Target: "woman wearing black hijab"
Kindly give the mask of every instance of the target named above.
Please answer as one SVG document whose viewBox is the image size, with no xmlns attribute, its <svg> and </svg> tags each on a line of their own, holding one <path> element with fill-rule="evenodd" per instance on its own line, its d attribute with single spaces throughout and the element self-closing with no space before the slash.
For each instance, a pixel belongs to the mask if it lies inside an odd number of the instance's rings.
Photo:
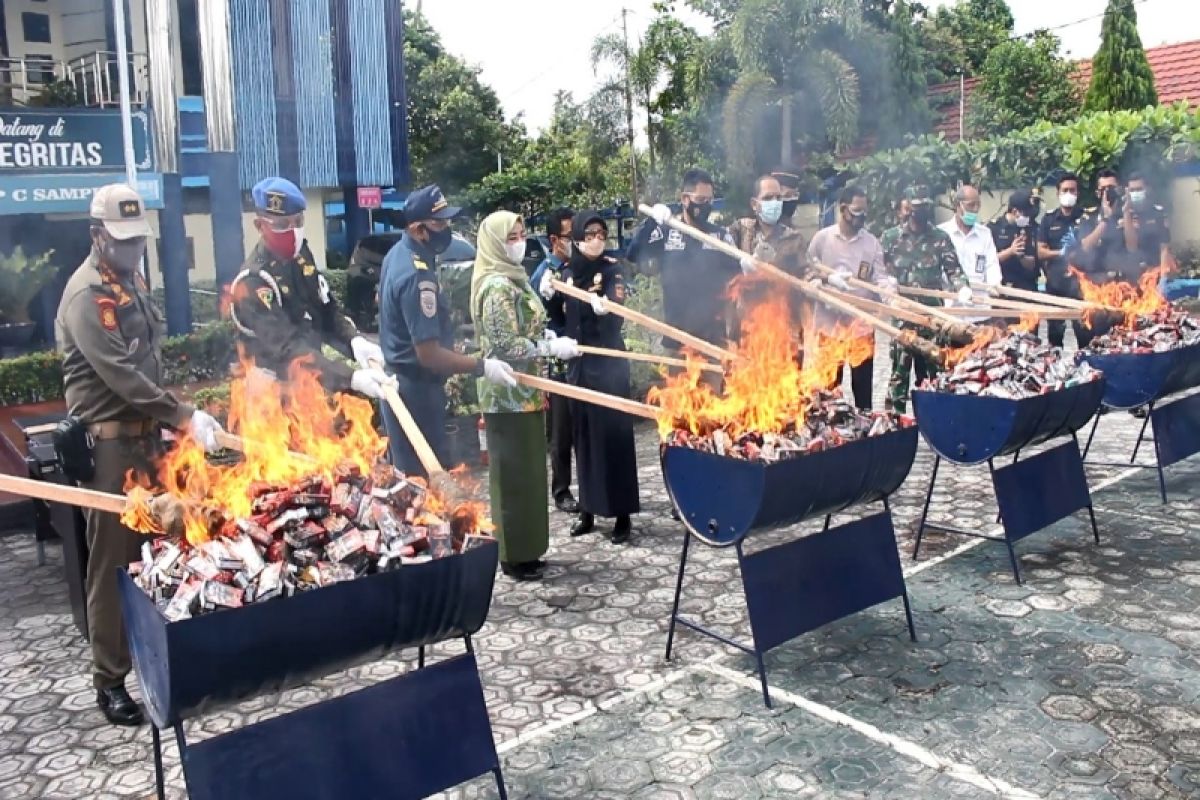
<svg viewBox="0 0 1200 800">
<path fill-rule="evenodd" d="M 613 543 L 625 543 L 631 535 L 631 515 L 640 510 L 635 447 L 632 418 L 620 412 L 580 401 L 572 406 L 581 514 L 571 530 L 572 537 L 592 532 L 596 516 L 617 518 L 612 533 Z M 593 295 L 591 304 L 556 294 L 549 303 L 550 317 L 561 325 L 565 335 L 584 345 L 624 350 L 621 317 L 609 313 L 608 304 L 625 302 L 624 279 L 618 262 L 604 255 L 608 225 L 593 210 L 577 213 L 572 226 L 573 252 L 562 279 Z M 626 398 L 630 396 L 630 363 L 624 359 L 586 354 L 568 363 L 567 381 L 575 385 Z"/>
</svg>

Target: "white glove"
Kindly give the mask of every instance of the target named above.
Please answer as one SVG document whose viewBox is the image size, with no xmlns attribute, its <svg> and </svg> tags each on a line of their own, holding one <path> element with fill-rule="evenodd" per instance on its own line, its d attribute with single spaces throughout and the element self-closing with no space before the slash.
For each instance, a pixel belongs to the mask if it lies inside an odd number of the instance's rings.
<svg viewBox="0 0 1200 800">
<path fill-rule="evenodd" d="M 757 269 L 756 259 L 750 255 L 743 255 L 740 259 L 739 263 L 743 273 L 748 275 L 754 273 Z"/>
<path fill-rule="evenodd" d="M 884 295 L 893 297 L 898 294 L 898 288 L 899 284 L 896 278 L 889 276 L 880 288 Z"/>
<path fill-rule="evenodd" d="M 660 203 L 653 206 L 651 210 L 651 216 L 657 224 L 664 225 L 672 218 L 672 212 L 668 206 Z"/>
<path fill-rule="evenodd" d="M 604 298 L 598 295 L 594 295 L 591 300 L 590 304 L 593 311 L 597 316 L 604 316 L 610 313 Z"/>
<path fill-rule="evenodd" d="M 382 370 L 374 368 L 358 369 L 352 374 L 351 385 L 352 390 L 366 397 L 374 399 L 383 399 L 385 387 L 396 387 L 395 378 L 388 377 Z"/>
<path fill-rule="evenodd" d="M 544 341 L 545 349 L 545 354 L 561 360 L 570 360 L 579 357 L 580 353 L 577 343 L 574 339 L 567 337 L 556 337 L 551 339 Z"/>
<path fill-rule="evenodd" d="M 484 378 L 494 384 L 511 387 L 516 387 L 518 383 L 515 377 L 513 368 L 507 363 L 501 360 L 492 358 L 486 358 L 483 360 Z"/>
<path fill-rule="evenodd" d="M 849 291 L 851 287 L 842 273 L 833 270 L 826 278 L 826 283 L 836 289 L 843 291 Z"/>
<path fill-rule="evenodd" d="M 209 453 L 215 452 L 222 449 L 217 440 L 217 434 L 225 432 L 216 419 L 204 411 L 197 409 L 192 414 L 189 425 L 189 431 L 194 439 Z"/>
<path fill-rule="evenodd" d="M 541 297 L 548 301 L 552 299 L 556 292 L 551 283 L 554 277 L 554 273 L 550 269 L 546 269 L 539 281 L 537 290 Z"/>
<path fill-rule="evenodd" d="M 377 368 L 384 363 L 383 353 L 380 346 L 361 336 L 352 338 L 350 344 L 353 356 L 359 367 L 364 369 Z"/>
<path fill-rule="evenodd" d="M 960 305 L 968 305 L 972 303 L 974 299 L 974 294 L 972 290 L 968 285 L 958 289 L 957 300 Z"/>
</svg>

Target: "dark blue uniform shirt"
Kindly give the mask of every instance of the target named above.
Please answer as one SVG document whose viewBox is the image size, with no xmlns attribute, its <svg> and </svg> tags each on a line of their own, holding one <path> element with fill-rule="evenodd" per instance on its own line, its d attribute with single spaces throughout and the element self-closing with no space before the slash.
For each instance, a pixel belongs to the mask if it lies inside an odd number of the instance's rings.
<svg viewBox="0 0 1200 800">
<path fill-rule="evenodd" d="M 406 233 L 384 258 L 380 286 L 380 343 L 388 369 L 396 374 L 442 382 L 445 378 L 420 367 L 414 344 L 435 340 L 448 349 L 453 347 L 453 330 L 448 299 L 439 287 L 436 257 Z"/>
</svg>

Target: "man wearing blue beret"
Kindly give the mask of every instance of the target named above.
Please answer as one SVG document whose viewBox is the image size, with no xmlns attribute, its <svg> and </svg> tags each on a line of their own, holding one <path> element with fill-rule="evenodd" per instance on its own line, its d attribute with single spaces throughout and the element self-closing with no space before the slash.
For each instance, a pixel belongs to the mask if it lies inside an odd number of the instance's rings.
<svg viewBox="0 0 1200 800">
<path fill-rule="evenodd" d="M 299 188 L 288 180 L 272 176 L 253 186 L 252 195 L 257 217 L 253 223 L 261 238 L 230 287 L 232 319 L 241 345 L 259 368 L 272 372 L 277 378 L 284 379 L 292 361 L 308 356 L 320 374 L 323 386 L 330 392 L 354 391 L 371 398 L 382 398 L 384 385 L 391 382 L 380 368 L 384 360 L 379 346 L 360 336 L 354 324 L 342 314 L 308 246 L 304 234 L 305 197 Z M 321 354 L 323 343 L 357 361 L 358 370 Z"/>
<path fill-rule="evenodd" d="M 465 373 L 474 374 L 501 385 L 516 385 L 511 366 L 497 359 L 479 359 L 456 352 L 449 302 L 441 291 L 437 270 L 437 256 L 446 250 L 451 241 L 450 222 L 462 209 L 450 206 L 435 184 L 411 192 L 405 201 L 406 232 L 383 260 L 380 288 L 380 340 L 388 373 L 395 377 L 402 400 L 441 462 L 446 462 L 445 433 L 446 400 L 445 383 L 448 375 Z M 407 474 L 424 474 L 424 469 L 389 408 L 383 408 L 393 465 Z"/>
</svg>

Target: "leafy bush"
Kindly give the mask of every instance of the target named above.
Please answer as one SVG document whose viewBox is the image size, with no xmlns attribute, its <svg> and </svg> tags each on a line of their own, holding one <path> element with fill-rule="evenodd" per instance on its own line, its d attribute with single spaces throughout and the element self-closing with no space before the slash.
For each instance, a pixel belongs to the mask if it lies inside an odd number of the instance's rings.
<svg viewBox="0 0 1200 800">
<path fill-rule="evenodd" d="M 35 256 L 27 255 L 19 245 L 7 255 L 0 254 L 0 323 L 22 323 L 29 322 L 28 305 L 55 273 L 58 268 L 50 262 L 51 251 Z"/>
<path fill-rule="evenodd" d="M 189 292 L 189 299 L 193 325 L 201 325 L 220 321 L 219 295 L 217 293 L 215 281 L 191 281 L 190 287 L 193 291 Z M 160 309 L 166 307 L 165 288 L 158 284 L 152 291 L 153 298 Z"/>
<path fill-rule="evenodd" d="M 164 385 L 175 386 L 212 381 L 227 374 L 235 355 L 232 326 L 226 322 L 205 327 L 188 335 L 168 338 L 163 344 Z M 63 380 L 61 355 L 54 351 L 44 351 L 0 361 L 0 405 L 17 405 L 55 400 L 63 397 Z"/>
</svg>

